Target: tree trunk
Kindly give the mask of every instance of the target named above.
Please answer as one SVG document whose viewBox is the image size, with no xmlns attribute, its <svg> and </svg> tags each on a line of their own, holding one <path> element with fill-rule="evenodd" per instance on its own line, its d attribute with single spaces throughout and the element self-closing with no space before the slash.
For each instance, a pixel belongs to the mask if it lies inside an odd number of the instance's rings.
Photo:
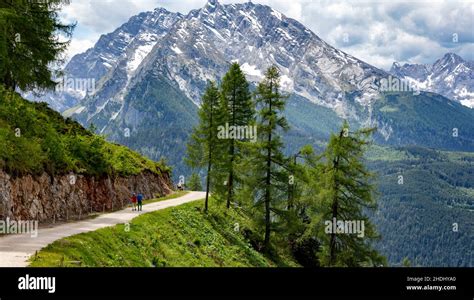
<svg viewBox="0 0 474 300">
<path fill-rule="evenodd" d="M 270 243 L 271 227 L 270 204 L 271 196 L 270 192 L 271 178 L 271 150 L 272 134 L 272 130 L 271 117 L 269 121 L 269 126 L 267 152 L 266 180 L 265 199 L 265 231 L 264 246 L 266 251 L 270 250 L 269 249 Z M 269 103 L 269 108 L 270 114 L 272 111 L 272 100 L 270 96 Z M 273 92 L 273 86 L 270 82 L 270 91 Z"/>
<path fill-rule="evenodd" d="M 332 218 L 331 222 L 333 222 L 335 217 L 337 220 L 338 212 L 338 195 L 339 183 L 336 176 L 338 171 L 340 158 L 339 155 L 333 160 L 333 168 L 335 173 L 334 182 L 334 191 L 335 195 L 333 199 L 332 208 Z M 330 240 L 330 266 L 333 266 L 335 264 L 336 256 L 336 232 L 334 232 L 334 228 L 332 229 Z M 339 143 L 341 142 L 340 141 L 343 137 L 344 131 L 341 131 L 339 138 Z"/>
<path fill-rule="evenodd" d="M 228 194 L 226 206 L 228 208 L 230 208 L 230 205 L 233 199 L 233 182 L 234 178 L 233 165 L 233 157 L 231 160 L 231 164 L 229 176 L 228 181 Z"/>
<path fill-rule="evenodd" d="M 210 182 L 211 162 L 211 158 L 212 156 L 210 151 L 209 153 L 209 158 L 208 167 L 206 183 L 206 190 L 205 207 L 205 213 L 209 212 L 208 211 L 208 200 L 209 196 Z"/>
<path fill-rule="evenodd" d="M 234 172 L 233 168 L 234 164 L 235 148 L 235 140 L 231 138 L 230 157 L 230 169 L 228 181 L 228 189 L 227 202 L 226 206 L 228 210 L 233 199 L 233 190 Z M 236 126 L 235 121 L 236 123 L 235 116 L 236 110 L 235 106 L 236 96 L 236 88 L 234 85 L 233 91 L 232 112 L 232 126 Z"/>
<path fill-rule="evenodd" d="M 271 171 L 270 173 L 271 165 L 271 150 L 267 148 L 267 169 L 266 180 L 265 201 L 265 237 L 264 241 L 265 249 L 267 250 L 269 249 L 270 241 L 271 228 L 270 209 L 270 186 L 271 180 L 270 182 Z M 269 136 L 269 141 L 271 141 L 271 133 Z"/>
<path fill-rule="evenodd" d="M 208 203 L 209 195 L 211 170 L 212 166 L 212 141 L 214 140 L 213 133 L 213 110 L 214 104 L 212 101 L 211 106 L 210 116 L 209 133 L 209 139 L 208 146 L 209 144 L 208 151 L 208 166 L 206 182 L 206 188 L 205 209 L 205 213 L 209 212 L 208 211 Z"/>
<path fill-rule="evenodd" d="M 336 254 L 336 232 L 334 232 L 334 228 L 332 229 L 330 240 L 330 266 L 332 266 L 335 264 Z M 334 218 L 338 219 L 337 218 L 338 208 L 337 194 L 334 200 L 333 198 L 332 211 L 332 218 L 331 223 L 334 222 Z"/>
</svg>

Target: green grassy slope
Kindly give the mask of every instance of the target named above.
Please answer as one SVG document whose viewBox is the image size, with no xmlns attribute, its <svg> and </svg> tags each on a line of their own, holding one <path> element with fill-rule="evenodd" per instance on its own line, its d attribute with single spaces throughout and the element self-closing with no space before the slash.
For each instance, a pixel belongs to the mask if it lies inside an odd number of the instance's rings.
<svg viewBox="0 0 474 300">
<path fill-rule="evenodd" d="M 235 209 L 227 210 L 212 200 L 209 214 L 205 215 L 201 210 L 203 202 L 199 201 L 139 216 L 133 220 L 127 232 L 125 225 L 119 225 L 62 239 L 48 246 L 38 253 L 36 257 L 31 257 L 31 266 L 39 267 L 44 266 L 61 266 L 112 267 L 116 266 L 133 267 L 259 267 L 298 266 L 295 262 L 283 253 L 276 258 L 270 259 L 253 249 L 249 242 L 244 236 L 251 226 L 249 221 L 243 213 Z"/>
<path fill-rule="evenodd" d="M 0 168 L 10 173 L 17 174 L 39 174 L 43 172 L 47 172 L 52 175 L 72 172 L 99 176 L 107 174 L 134 175 L 146 170 L 156 173 L 170 170 L 163 164 L 154 162 L 123 146 L 106 142 L 103 137 L 97 136 L 85 129 L 78 123 L 69 119 L 65 119 L 58 113 L 52 110 L 44 103 L 33 103 L 25 100 L 16 94 L 6 92 L 0 85 L 0 140 L 2 144 L 0 148 Z"/>
</svg>

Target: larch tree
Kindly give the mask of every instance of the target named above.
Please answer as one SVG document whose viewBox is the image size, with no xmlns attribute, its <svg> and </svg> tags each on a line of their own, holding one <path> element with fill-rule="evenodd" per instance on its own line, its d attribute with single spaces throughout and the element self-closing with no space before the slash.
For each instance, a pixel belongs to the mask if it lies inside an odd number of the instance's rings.
<svg viewBox="0 0 474 300">
<path fill-rule="evenodd" d="M 186 163 L 194 168 L 207 168 L 206 189 L 205 208 L 205 212 L 208 212 L 209 193 L 212 187 L 213 181 L 213 168 L 214 162 L 220 159 L 218 152 L 220 148 L 218 139 L 217 138 L 217 118 L 219 114 L 220 108 L 219 102 L 220 96 L 219 90 L 215 83 L 211 82 L 208 86 L 202 98 L 202 104 L 199 111 L 199 123 L 194 129 L 187 147 L 187 155 Z"/>
<path fill-rule="evenodd" d="M 273 229 L 272 224 L 276 217 L 283 214 L 287 209 L 288 199 L 288 173 L 284 166 L 287 165 L 287 160 L 283 154 L 282 150 L 284 145 L 282 141 L 281 134 L 289 128 L 288 124 L 283 114 L 287 97 L 283 95 L 280 90 L 280 74 L 278 68 L 273 66 L 266 71 L 264 80 L 258 85 L 256 93 L 256 104 L 258 108 L 257 124 L 258 132 L 258 142 L 254 145 L 253 170 L 252 178 L 253 178 L 252 188 L 256 203 L 259 207 L 263 206 L 263 210 L 264 214 L 263 218 L 265 230 L 264 233 L 264 248 L 267 252 L 270 247 L 270 237 Z"/>
<path fill-rule="evenodd" d="M 222 129 L 228 128 L 236 133 L 242 128 L 248 128 L 254 124 L 255 118 L 255 108 L 252 99 L 252 95 L 249 89 L 249 85 L 244 74 L 237 63 L 233 63 L 223 79 L 221 86 L 221 105 L 223 113 L 222 118 L 220 118 L 220 125 Z M 226 206 L 228 209 L 233 201 L 237 183 L 239 180 L 235 169 L 241 157 L 243 145 L 247 139 L 244 137 L 240 137 L 230 134 L 228 137 L 219 141 L 222 147 L 226 153 L 221 157 L 218 165 L 219 173 L 226 178 L 220 180 L 226 183 L 221 192 L 226 200 Z"/>
<path fill-rule="evenodd" d="M 63 60 L 63 55 L 69 44 L 68 38 L 70 38 L 75 25 L 64 25 L 59 19 L 59 10 L 61 6 L 70 2 L 63 0 L 50 0 L 46 1 L 36 0 L 18 0 L 14 1 L 4 1 L 0 7 L 0 81 L 7 89 L 14 90 L 18 87 L 22 90 L 52 89 L 58 84 L 53 80 L 60 75 L 60 64 Z"/>
<path fill-rule="evenodd" d="M 321 215 L 318 219 L 324 221 L 324 225 L 320 223 L 320 236 L 322 240 L 322 248 L 320 254 L 321 266 L 343 266 L 352 267 L 372 265 L 379 265 L 385 263 L 384 259 L 372 248 L 371 241 L 379 237 L 378 236 L 373 225 L 365 214 L 365 210 L 372 210 L 376 208 L 376 200 L 374 196 L 374 187 L 371 181 L 373 175 L 368 171 L 363 162 L 363 157 L 366 147 L 370 143 L 368 139 L 375 129 L 361 129 L 354 132 L 350 131 L 348 123 L 345 122 L 340 132 L 332 135 L 326 150 L 323 155 L 320 174 L 321 178 L 317 179 L 320 183 L 319 199 L 320 203 L 318 204 Z M 358 223 L 358 233 L 354 228 Z"/>
<path fill-rule="evenodd" d="M 192 174 L 188 180 L 188 185 L 190 190 L 193 191 L 202 191 L 201 179 L 198 173 L 193 173 Z"/>
</svg>

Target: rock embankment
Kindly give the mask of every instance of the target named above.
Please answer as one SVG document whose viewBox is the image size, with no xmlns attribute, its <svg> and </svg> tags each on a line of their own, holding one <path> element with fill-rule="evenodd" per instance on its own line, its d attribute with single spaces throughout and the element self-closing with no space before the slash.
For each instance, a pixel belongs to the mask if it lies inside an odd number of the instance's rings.
<svg viewBox="0 0 474 300">
<path fill-rule="evenodd" d="M 42 223 L 72 220 L 82 218 L 94 212 L 111 211 L 120 209 L 127 205 L 133 192 L 142 193 L 146 199 L 163 196 L 171 193 L 172 183 L 168 172 L 161 175 L 146 171 L 140 174 L 126 177 L 116 177 L 108 176 L 97 178 L 90 176 L 70 174 L 53 177 L 45 173 L 40 176 L 27 175 L 18 177 L 14 177 L 0 170 L 0 219 L 8 218 L 19 220 L 37 220 Z"/>
</svg>

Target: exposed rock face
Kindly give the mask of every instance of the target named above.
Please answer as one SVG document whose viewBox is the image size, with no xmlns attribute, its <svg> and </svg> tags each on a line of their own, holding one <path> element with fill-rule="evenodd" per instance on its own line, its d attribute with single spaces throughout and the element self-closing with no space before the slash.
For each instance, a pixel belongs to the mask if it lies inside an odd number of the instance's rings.
<svg viewBox="0 0 474 300">
<path fill-rule="evenodd" d="M 404 64 L 403 66 L 398 63 L 394 63 L 391 69 L 391 73 L 398 77 L 414 83 L 420 90 L 434 92 L 456 101 L 468 107 L 474 108 L 474 62 L 465 60 L 459 56 L 453 53 L 446 53 L 444 57 L 436 61 L 433 65 L 411 64 Z"/>
<path fill-rule="evenodd" d="M 251 3 L 222 5 L 217 1 L 208 1 L 203 8 L 191 11 L 187 16 L 175 15 L 162 9 L 144 13 L 140 20 L 146 21 L 152 16 L 168 20 L 153 43 L 148 42 L 148 36 L 132 35 L 128 42 L 134 41 L 139 45 L 153 45 L 129 68 L 125 62 L 96 79 L 103 82 L 94 93 L 84 96 L 77 107 L 68 111 L 67 115 L 84 124 L 94 123 L 101 132 L 117 140 L 117 124 L 136 130 L 141 125 L 128 121 L 145 119 L 126 118 L 137 110 L 141 115 L 149 111 L 149 107 L 159 107 L 162 113 L 163 91 L 142 98 L 142 92 L 156 89 L 153 85 L 165 81 L 196 104 L 200 106 L 201 98 L 209 80 L 218 82 L 227 72 L 231 62 L 238 62 L 249 81 L 256 84 L 262 80 L 268 67 L 275 65 L 280 69 L 282 89 L 313 102 L 334 109 L 339 115 L 352 115 L 351 104 L 344 100 L 345 92 L 354 92 L 356 101 L 364 105 L 377 98 L 379 94 L 373 84 L 377 79 L 386 78 L 389 74 L 332 47 L 296 20 L 287 17 L 268 6 Z M 109 56 L 118 50 L 105 47 L 100 42 L 84 54 L 78 55 L 69 63 L 66 71 L 84 69 L 83 57 L 88 57 L 87 65 L 102 66 L 106 61 L 96 58 Z M 130 45 L 128 61 L 141 48 Z M 138 22 L 135 17 L 120 28 L 128 28 Z M 113 41 L 122 41 L 112 33 Z M 86 53 L 98 53 L 89 57 Z M 118 42 L 116 47 L 124 43 Z"/>
<path fill-rule="evenodd" d="M 47 102 L 54 109 L 61 112 L 77 105 L 79 101 L 96 89 L 95 85 L 101 85 L 100 80 L 105 76 L 112 76 L 116 79 L 114 83 L 103 87 L 107 91 L 120 90 L 128 81 L 127 75 L 133 74 L 135 70 L 143 59 L 168 31 L 176 21 L 184 17 L 180 14 L 170 12 L 159 8 L 151 12 L 141 13 L 133 17 L 113 32 L 106 35 L 102 35 L 94 47 L 81 54 L 74 56 L 64 70 L 64 76 L 57 81 L 67 80 L 63 88 L 53 92 L 48 92 L 38 97 L 32 92 L 22 93 L 26 98 L 33 101 Z M 74 87 L 67 83 L 68 79 L 80 85 L 81 82 L 94 80 L 94 84 L 87 89 Z"/>
<path fill-rule="evenodd" d="M 45 173 L 38 177 L 29 175 L 15 178 L 0 170 L 0 215 L 4 218 L 27 220 L 37 220 L 44 223 L 46 222 L 63 221 L 77 219 L 93 212 L 111 211 L 120 209 L 127 205 L 133 192 L 142 193 L 146 200 L 171 193 L 172 184 L 169 174 L 158 175 L 148 172 L 128 177 L 119 177 L 113 178 L 109 176 L 100 178 L 74 174 L 52 177 Z"/>
</svg>

